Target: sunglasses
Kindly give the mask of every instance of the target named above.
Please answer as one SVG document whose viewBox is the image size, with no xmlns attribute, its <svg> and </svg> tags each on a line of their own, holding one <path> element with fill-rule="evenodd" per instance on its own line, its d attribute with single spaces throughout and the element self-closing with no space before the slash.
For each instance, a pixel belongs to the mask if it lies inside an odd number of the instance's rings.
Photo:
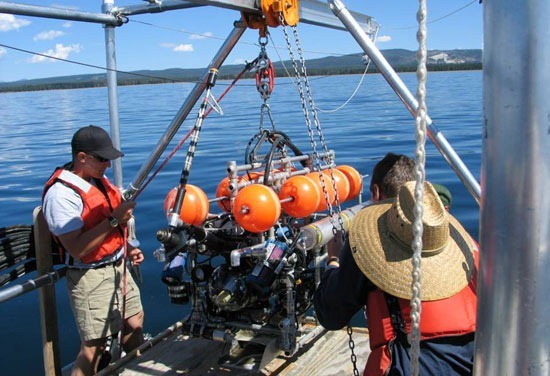
<svg viewBox="0 0 550 376">
<path fill-rule="evenodd" d="M 87 153 L 85 153 L 88 155 L 97 160 L 98 162 L 103 163 L 110 161 L 109 159 L 106 159 L 102 157 L 92 154 Z"/>
</svg>

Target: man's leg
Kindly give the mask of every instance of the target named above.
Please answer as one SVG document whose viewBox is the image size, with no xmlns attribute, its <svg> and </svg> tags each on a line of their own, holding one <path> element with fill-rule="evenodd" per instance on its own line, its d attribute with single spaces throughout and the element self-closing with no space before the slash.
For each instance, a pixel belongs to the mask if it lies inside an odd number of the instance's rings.
<svg viewBox="0 0 550 376">
<path fill-rule="evenodd" d="M 76 359 L 72 369 L 71 376 L 91 376 L 95 374 L 97 366 L 101 356 L 105 349 L 105 345 L 106 339 L 97 339 L 95 340 L 85 341 L 81 343 L 80 351 Z"/>
<path fill-rule="evenodd" d="M 125 320 L 124 330 L 123 335 L 122 342 L 124 350 L 128 353 L 138 347 L 144 342 L 143 333 L 143 326 L 144 314 L 142 310 L 137 314 L 132 316 Z"/>
</svg>

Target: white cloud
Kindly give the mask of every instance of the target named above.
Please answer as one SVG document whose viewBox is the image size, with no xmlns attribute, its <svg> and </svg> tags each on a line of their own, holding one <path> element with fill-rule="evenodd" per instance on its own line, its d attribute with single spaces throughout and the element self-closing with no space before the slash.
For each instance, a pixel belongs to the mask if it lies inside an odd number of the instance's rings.
<svg viewBox="0 0 550 376">
<path fill-rule="evenodd" d="M 0 59 L 7 54 L 7 50 L 4 48 L 0 47 Z"/>
<path fill-rule="evenodd" d="M 71 28 L 72 26 L 72 22 L 68 21 L 62 24 L 63 29 L 64 28 Z"/>
<path fill-rule="evenodd" d="M 388 42 L 392 40 L 391 36 L 383 35 L 378 37 L 377 37 L 376 41 L 381 43 Z"/>
<path fill-rule="evenodd" d="M 81 48 L 80 44 L 74 44 L 70 46 L 65 46 L 62 44 L 56 44 L 55 49 L 51 49 L 47 51 L 43 52 L 43 55 L 47 55 L 53 57 L 61 59 L 67 59 L 71 53 L 76 53 L 80 52 Z M 29 61 L 32 63 L 53 62 L 57 61 L 55 59 L 51 59 L 45 56 L 35 55 Z"/>
<path fill-rule="evenodd" d="M 242 58 L 237 58 L 232 61 L 232 64 L 237 65 L 244 64 L 248 63 L 246 62 L 248 61 Z"/>
<path fill-rule="evenodd" d="M 194 50 L 193 45 L 191 44 L 181 44 L 179 45 L 178 45 L 173 48 L 173 51 L 178 52 L 193 52 Z"/>
<path fill-rule="evenodd" d="M 17 30 L 22 27 L 29 25 L 31 22 L 27 20 L 23 19 L 17 18 L 13 15 L 0 13 L 0 32 L 10 31 L 13 30 Z"/>
<path fill-rule="evenodd" d="M 212 37 L 214 34 L 211 32 L 206 32 L 202 34 L 192 34 L 190 37 L 191 40 L 198 40 Z"/>
<path fill-rule="evenodd" d="M 40 40 L 52 40 L 66 34 L 62 31 L 56 30 L 48 30 L 50 31 L 45 31 L 38 34 L 33 37 L 33 40 L 37 41 Z"/>
<path fill-rule="evenodd" d="M 178 44 L 163 42 L 165 43 L 161 43 L 161 47 L 172 49 L 172 51 L 177 52 L 193 52 L 194 50 L 193 45 L 191 44 Z"/>
</svg>

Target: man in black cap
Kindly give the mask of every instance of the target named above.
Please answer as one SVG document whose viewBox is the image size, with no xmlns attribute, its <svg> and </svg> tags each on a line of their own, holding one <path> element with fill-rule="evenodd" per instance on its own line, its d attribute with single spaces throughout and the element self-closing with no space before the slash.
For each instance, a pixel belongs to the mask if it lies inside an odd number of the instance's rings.
<svg viewBox="0 0 550 376">
<path fill-rule="evenodd" d="M 131 218 L 135 203 L 123 201 L 119 189 L 110 183 L 104 173 L 111 165 L 111 160 L 122 157 L 123 153 L 115 148 L 107 132 L 99 127 L 91 125 L 80 129 L 74 135 L 72 141 L 72 161 L 55 170 L 44 187 L 43 196 L 43 213 L 56 242 L 66 254 L 67 272 L 67 283 L 71 305 L 81 340 L 81 348 L 73 366 L 72 375 L 91 375 L 95 374 L 108 337 L 122 330 L 122 343 L 124 350 L 128 352 L 138 347 L 143 341 L 143 311 L 138 288 L 129 273 L 124 273 L 125 257 L 138 266 L 144 259 L 141 250 L 127 243 L 127 223 Z"/>
</svg>

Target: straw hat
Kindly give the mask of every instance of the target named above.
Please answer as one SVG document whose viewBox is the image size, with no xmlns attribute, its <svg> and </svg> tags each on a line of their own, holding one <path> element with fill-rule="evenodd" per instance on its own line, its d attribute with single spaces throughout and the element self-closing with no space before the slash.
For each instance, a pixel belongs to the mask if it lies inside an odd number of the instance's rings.
<svg viewBox="0 0 550 376">
<path fill-rule="evenodd" d="M 412 252 L 414 212 L 414 194 L 415 182 L 407 182 L 401 188 L 396 198 L 371 205 L 361 210 L 355 217 L 352 223 L 349 236 L 353 256 L 357 264 L 366 277 L 382 290 L 397 297 L 408 299 L 412 297 Z M 475 268 L 473 253 L 474 245 L 472 239 L 456 219 L 445 210 L 439 197 L 432 185 L 426 181 L 424 188 L 423 224 L 421 274 L 421 300 L 436 300 L 450 297 L 464 288 L 470 280 Z"/>
</svg>

